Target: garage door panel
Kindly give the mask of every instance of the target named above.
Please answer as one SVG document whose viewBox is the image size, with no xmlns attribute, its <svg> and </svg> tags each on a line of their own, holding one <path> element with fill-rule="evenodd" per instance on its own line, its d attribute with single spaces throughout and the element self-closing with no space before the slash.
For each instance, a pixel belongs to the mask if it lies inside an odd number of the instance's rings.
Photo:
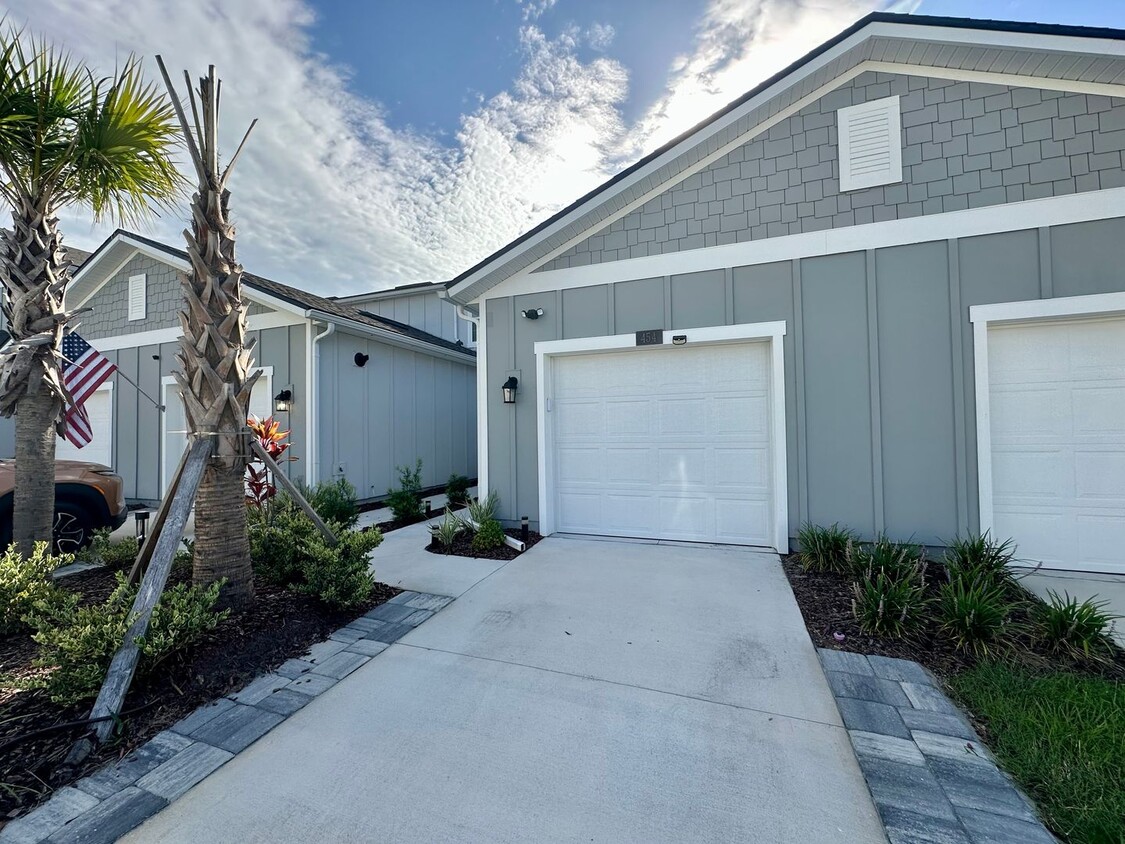
<svg viewBox="0 0 1125 844">
<path fill-rule="evenodd" d="M 112 417 L 112 391 L 103 388 L 96 391 L 88 397 L 84 405 L 89 421 L 92 440 L 83 448 L 79 449 L 64 438 L 56 439 L 56 459 L 67 459 L 97 463 L 112 467 L 113 452 L 112 445 L 113 432 Z"/>
<path fill-rule="evenodd" d="M 770 348 L 767 342 L 751 342 L 725 345 L 645 349 L 552 359 L 552 445 L 549 457 L 554 467 L 556 530 L 571 532 L 747 544 L 772 544 L 773 450 L 771 439 Z"/>
<path fill-rule="evenodd" d="M 991 411 L 993 534 L 1017 542 L 1019 557 L 1051 567 L 1125 572 L 1125 377 L 1125 317 L 1059 320 L 1007 326 L 989 329 L 989 406 Z"/>
</svg>

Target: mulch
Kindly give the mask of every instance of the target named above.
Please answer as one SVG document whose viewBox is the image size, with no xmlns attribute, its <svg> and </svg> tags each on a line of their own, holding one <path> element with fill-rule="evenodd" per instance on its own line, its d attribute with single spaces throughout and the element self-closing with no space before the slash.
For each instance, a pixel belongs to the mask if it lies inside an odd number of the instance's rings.
<svg viewBox="0 0 1125 844">
<path fill-rule="evenodd" d="M 975 666 L 980 658 L 972 653 L 957 649 L 939 629 L 935 612 L 929 613 L 920 630 L 907 639 L 893 639 L 865 634 L 861 631 L 852 611 L 852 580 L 842 574 L 804 571 L 795 554 L 782 557 L 783 566 L 812 640 L 817 647 L 867 654 L 876 654 L 919 662 L 941 677 L 948 677 Z M 1050 669 L 1078 671 L 1116 678 L 1125 677 L 1125 650 L 1116 649 L 1116 658 L 1105 664 L 1078 664 L 1066 657 L 1049 653 L 1026 632 L 1030 619 L 1026 608 L 1017 608 L 1011 614 L 1007 653 L 1029 663 Z M 929 562 L 926 572 L 926 596 L 934 599 L 946 577 L 941 563 Z M 836 635 L 843 634 L 842 642 Z"/>
<path fill-rule="evenodd" d="M 396 519 L 392 519 L 375 524 L 374 527 L 378 528 L 384 534 L 395 530 L 428 521 L 429 520 L 442 518 L 448 513 L 456 513 L 463 509 L 463 505 L 439 508 L 435 510 L 431 510 L 429 514 L 424 514 L 419 517 L 401 520 Z"/>
<path fill-rule="evenodd" d="M 476 551 L 472 546 L 472 534 L 465 530 L 456 537 L 452 546 L 448 548 L 434 539 L 426 546 L 425 550 L 438 555 L 448 555 L 505 561 L 514 559 L 520 556 L 520 552 L 506 545 L 493 549 Z M 525 545 L 528 550 L 543 538 L 538 532 L 530 531 Z M 517 529 L 508 529 L 504 532 L 512 538 L 521 539 L 521 531 Z"/>
<path fill-rule="evenodd" d="M 121 757 L 206 702 L 235 691 L 290 658 L 295 657 L 363 613 L 399 594 L 402 590 L 379 583 L 365 606 L 344 612 L 328 608 L 311 597 L 299 595 L 255 577 L 255 600 L 251 607 L 224 620 L 201 645 L 172 658 L 150 674 L 136 679 L 125 702 L 124 711 L 136 710 L 125 718 L 123 736 L 91 754 L 78 769 L 68 769 L 61 764 L 82 729 L 66 729 L 30 739 L 0 752 L 0 826 L 46 799 L 53 790 L 72 782 Z M 89 717 L 90 702 L 67 707 L 52 703 L 43 690 L 18 691 L 0 679 L 0 744 L 34 731 Z M 38 647 L 25 633 L 0 639 L 0 678 L 24 679 L 36 671 L 30 664 Z M 114 587 L 113 571 L 101 569 L 65 577 L 59 584 L 82 594 L 84 603 L 104 600 Z M 174 570 L 168 585 L 189 580 L 189 572 Z"/>
</svg>

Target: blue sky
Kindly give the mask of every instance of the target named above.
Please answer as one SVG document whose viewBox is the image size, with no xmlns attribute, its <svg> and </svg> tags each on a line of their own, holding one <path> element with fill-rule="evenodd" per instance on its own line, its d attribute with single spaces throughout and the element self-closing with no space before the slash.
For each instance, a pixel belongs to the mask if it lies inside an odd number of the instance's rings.
<svg viewBox="0 0 1125 844">
<path fill-rule="evenodd" d="M 466 0 L 0 0 L 0 12 L 66 48 L 98 72 L 108 72 L 130 51 L 142 57 L 151 78 L 157 78 L 153 56 L 161 53 L 173 71 L 187 67 L 196 76 L 214 62 L 225 82 L 220 137 L 229 155 L 252 117 L 260 119 L 232 181 L 232 210 L 238 223 L 240 257 L 249 270 L 327 295 L 452 277 L 875 9 L 1125 28 L 1125 2 L 1016 0 Z M 113 229 L 112 221 L 93 222 L 82 208 L 61 213 L 68 243 L 93 248 Z M 142 232 L 179 246 L 187 202 L 144 225 Z"/>
</svg>

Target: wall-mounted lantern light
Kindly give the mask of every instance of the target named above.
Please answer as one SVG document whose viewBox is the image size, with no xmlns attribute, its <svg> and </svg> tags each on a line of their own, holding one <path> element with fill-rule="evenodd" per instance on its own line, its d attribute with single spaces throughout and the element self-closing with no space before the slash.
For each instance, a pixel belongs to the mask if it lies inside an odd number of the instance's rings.
<svg viewBox="0 0 1125 844">
<path fill-rule="evenodd" d="M 511 376 L 502 384 L 503 400 L 504 404 L 514 404 L 516 393 L 518 386 L 518 380 L 515 376 Z"/>
<path fill-rule="evenodd" d="M 525 318 L 531 320 L 535 320 L 544 315 L 544 310 L 541 308 L 537 308 L 533 309 L 521 310 L 521 315 Z"/>
<path fill-rule="evenodd" d="M 286 413 L 291 412 L 293 400 L 293 394 L 291 389 L 285 388 L 274 397 L 274 406 L 275 412 L 282 413 Z"/>
</svg>

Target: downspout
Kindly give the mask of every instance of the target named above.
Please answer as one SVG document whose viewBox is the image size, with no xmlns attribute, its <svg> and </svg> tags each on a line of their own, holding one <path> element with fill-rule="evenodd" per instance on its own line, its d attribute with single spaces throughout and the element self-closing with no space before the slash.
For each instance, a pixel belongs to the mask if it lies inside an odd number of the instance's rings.
<svg viewBox="0 0 1125 844">
<path fill-rule="evenodd" d="M 308 386 L 308 404 L 306 420 L 308 443 L 306 451 L 309 469 L 307 473 L 306 483 L 311 487 L 319 481 L 319 413 L 319 369 L 320 357 L 319 342 L 335 332 L 336 324 L 328 321 L 324 331 L 314 335 L 316 323 L 310 316 L 311 311 L 306 311 L 308 334 L 311 339 L 311 348 L 307 360 L 306 382 Z"/>
<path fill-rule="evenodd" d="M 486 497 L 489 493 L 487 439 L 487 376 L 485 325 L 481 320 L 479 313 L 475 315 L 459 302 L 456 306 L 457 316 L 477 325 L 476 364 L 477 446 L 477 461 L 478 495 Z"/>
</svg>

